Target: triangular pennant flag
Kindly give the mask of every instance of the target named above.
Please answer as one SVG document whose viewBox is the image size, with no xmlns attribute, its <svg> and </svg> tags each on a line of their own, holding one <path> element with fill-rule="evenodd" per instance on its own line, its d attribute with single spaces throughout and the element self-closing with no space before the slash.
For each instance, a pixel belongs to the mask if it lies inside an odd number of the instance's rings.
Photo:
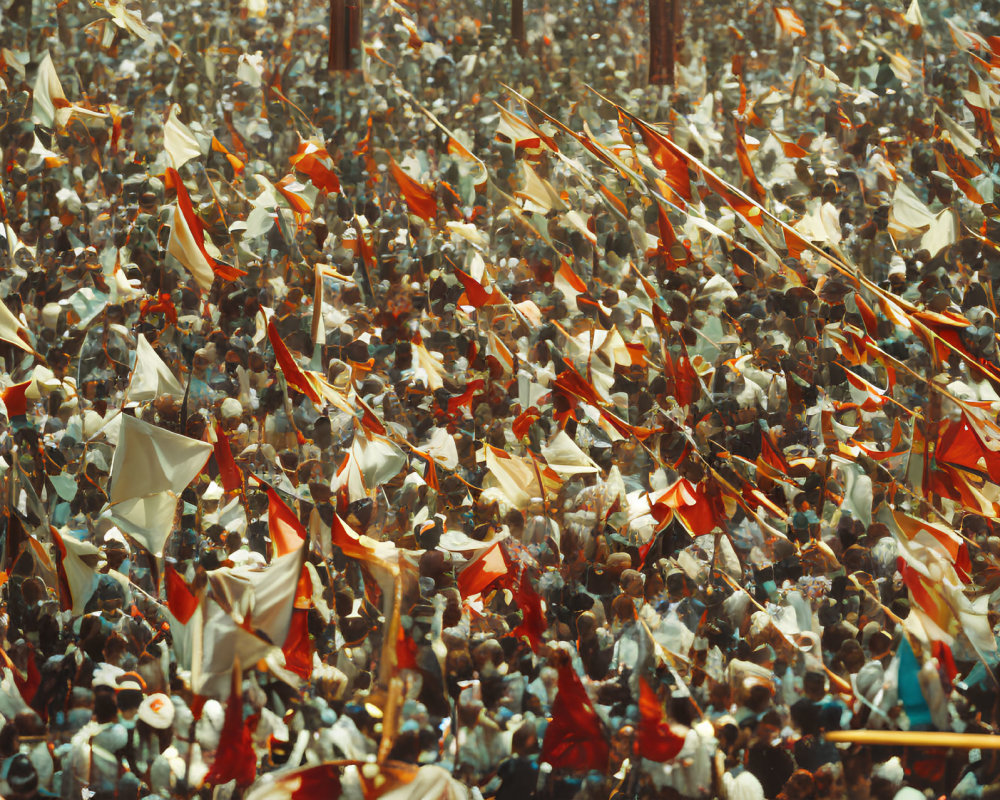
<svg viewBox="0 0 1000 800">
<path fill-rule="evenodd" d="M 213 446 L 213 452 L 223 485 L 223 489 L 227 492 L 234 492 L 242 488 L 242 473 L 234 459 L 228 437 L 221 426 L 217 424 L 215 430 L 215 442 Z"/>
<path fill-rule="evenodd" d="M 280 557 L 299 549 L 306 540 L 306 531 L 295 514 L 281 499 L 273 488 L 268 487 L 268 520 L 269 532 L 275 557 Z"/>
<path fill-rule="evenodd" d="M 675 734 L 663 717 L 663 709 L 654 691 L 645 678 L 640 678 L 639 716 L 640 715 L 635 745 L 636 753 L 642 757 L 652 761 L 663 762 L 673 759 L 681 750 L 684 744 L 684 737 Z"/>
<path fill-rule="evenodd" d="M 184 580 L 173 566 L 168 563 L 164 569 L 164 579 L 168 608 L 173 616 L 182 624 L 187 624 L 193 616 L 199 605 L 198 599 Z"/>
<path fill-rule="evenodd" d="M 437 213 L 437 203 L 434 195 L 421 184 L 409 176 L 394 160 L 390 159 L 390 170 L 411 213 L 429 222 L 434 219 Z"/>
<path fill-rule="evenodd" d="M 163 395 L 170 395 L 181 398 L 184 394 L 184 388 L 149 343 L 142 333 L 137 336 L 136 359 L 127 394 L 128 400 L 142 402 L 153 400 Z"/>
<path fill-rule="evenodd" d="M 27 338 L 27 330 L 24 325 L 7 307 L 4 303 L 0 302 L 0 340 L 4 341 L 30 353 L 34 352 Z"/>
<path fill-rule="evenodd" d="M 292 613 L 288 635 L 282 647 L 286 668 L 304 680 L 308 680 L 312 672 L 313 666 L 313 646 L 308 630 L 308 621 L 309 609 L 295 608 Z"/>
<path fill-rule="evenodd" d="M 51 129 L 56 125 L 56 110 L 70 105 L 66 97 L 62 86 L 53 64 L 50 52 L 46 51 L 38 69 L 33 95 L 32 120 Z"/>
<path fill-rule="evenodd" d="M 239 663 L 234 671 L 233 690 L 227 702 L 224 720 L 214 761 L 205 779 L 206 784 L 216 786 L 235 780 L 237 787 L 249 787 L 256 779 L 257 759 L 253 746 L 251 731 L 243 717 L 243 705 L 242 696 L 239 690 Z"/>
<path fill-rule="evenodd" d="M 267 335 L 274 351 L 276 360 L 288 384 L 317 404 L 321 403 L 319 393 L 296 362 L 278 333 L 273 317 L 267 322 Z"/>
<path fill-rule="evenodd" d="M 610 748 L 604 734 L 603 727 L 592 702 L 575 670 L 568 663 L 559 666 L 558 691 L 552 707 L 552 718 L 546 730 L 539 759 L 557 769 L 568 769 L 580 771 L 607 769 Z"/>
<path fill-rule="evenodd" d="M 208 253 L 202 223 L 196 214 L 187 191 L 176 171 L 170 168 L 167 173 L 168 179 L 176 189 L 177 199 L 171 224 L 168 251 L 173 256 L 190 272 L 201 289 L 207 291 L 212 287 L 216 276 L 226 281 L 231 281 L 247 273 L 217 260 Z"/>
<path fill-rule="evenodd" d="M 325 148 L 321 147 L 310 141 L 301 141 L 295 155 L 291 156 L 290 163 L 295 169 L 309 176 L 311 181 L 316 188 L 325 193 L 336 193 L 340 191 L 340 182 L 333 170 L 333 159 Z"/>
<path fill-rule="evenodd" d="M 479 552 L 458 574 L 457 581 L 460 592 L 463 597 L 479 594 L 495 581 L 508 573 L 508 564 L 503 550 L 499 541 Z"/>
<path fill-rule="evenodd" d="M 71 596 L 63 599 L 65 604 L 74 615 L 82 614 L 88 601 L 97 587 L 98 581 L 96 570 L 97 562 L 100 555 L 99 549 L 89 542 L 81 542 L 70 534 L 63 535 L 56 528 L 51 528 L 53 537 L 57 547 L 58 567 L 61 578 L 65 580 L 65 587 Z"/>
<path fill-rule="evenodd" d="M 109 499 L 112 504 L 128 499 L 138 498 L 166 491 L 179 495 L 204 467 L 213 450 L 212 445 L 161 428 L 128 415 L 122 415 L 118 444 L 112 460 Z"/>
<path fill-rule="evenodd" d="M 178 494 L 168 491 L 162 491 L 141 497 L 127 498 L 111 505 L 109 509 L 112 521 L 125 533 L 141 544 L 144 548 L 157 557 L 161 556 L 166 541 L 174 527 L 178 502 Z"/>
<path fill-rule="evenodd" d="M 169 165 L 173 170 L 178 170 L 190 160 L 201 156 L 201 147 L 188 126 L 181 122 L 178 117 L 179 108 L 178 104 L 173 104 L 163 128 L 164 147 L 168 157 Z"/>
</svg>

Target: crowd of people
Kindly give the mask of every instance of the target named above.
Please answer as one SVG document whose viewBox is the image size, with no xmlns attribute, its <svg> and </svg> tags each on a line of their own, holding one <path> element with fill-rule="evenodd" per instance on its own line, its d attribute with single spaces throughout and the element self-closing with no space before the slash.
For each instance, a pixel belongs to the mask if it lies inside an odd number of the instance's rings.
<svg viewBox="0 0 1000 800">
<path fill-rule="evenodd" d="M 276 798 L 579 800 L 674 798 L 898 800 L 1000 798 L 998 750 L 944 734 L 995 734 L 1000 721 L 997 627 L 1000 590 L 1000 356 L 997 345 L 1000 28 L 988 2 L 911 0 L 683 4 L 674 86 L 648 85 L 647 2 L 527 2 L 524 41 L 510 40 L 509 3 L 375 1 L 364 4 L 356 71 L 328 72 L 329 5 L 280 1 L 15 3 L 0 16 L 0 481 L 3 487 L 0 642 L 0 796 L 11 799 Z"/>
</svg>

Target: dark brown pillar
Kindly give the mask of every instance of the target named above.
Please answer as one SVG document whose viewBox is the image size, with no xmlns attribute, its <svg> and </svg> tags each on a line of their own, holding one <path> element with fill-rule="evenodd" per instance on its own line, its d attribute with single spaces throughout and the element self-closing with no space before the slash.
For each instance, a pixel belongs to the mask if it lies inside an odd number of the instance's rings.
<svg viewBox="0 0 1000 800">
<path fill-rule="evenodd" d="M 361 43 L 361 8 L 359 0 L 330 0 L 330 33 L 328 63 L 328 71 L 348 71 L 358 68 L 359 64 Z"/>
<path fill-rule="evenodd" d="M 524 0 L 512 0 L 511 5 L 511 39 L 514 44 L 520 48 L 524 46 L 525 42 L 524 13 Z"/>
<path fill-rule="evenodd" d="M 680 0 L 649 0 L 649 83 L 653 85 L 673 85 L 675 77 L 676 35 L 680 19 Z"/>
</svg>

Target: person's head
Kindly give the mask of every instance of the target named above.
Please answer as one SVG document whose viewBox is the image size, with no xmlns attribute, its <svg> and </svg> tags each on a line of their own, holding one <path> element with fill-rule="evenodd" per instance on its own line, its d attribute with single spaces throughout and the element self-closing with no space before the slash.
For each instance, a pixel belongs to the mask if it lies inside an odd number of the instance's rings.
<svg viewBox="0 0 1000 800">
<path fill-rule="evenodd" d="M 19 753 L 11 759 L 7 768 L 6 777 L 10 800 L 24 800 L 35 796 L 38 788 L 39 780 L 36 769 L 27 755 Z"/>
<path fill-rule="evenodd" d="M 521 756 L 529 755 L 533 753 L 537 750 L 538 742 L 537 733 L 534 724 L 530 722 L 526 722 L 513 732 L 511 746 L 513 754 Z"/>
<path fill-rule="evenodd" d="M 815 795 L 818 800 L 843 800 L 846 796 L 846 782 L 842 763 L 826 763 L 814 772 L 815 788 Z"/>
<path fill-rule="evenodd" d="M 12 721 L 0 727 L 0 758 L 8 758 L 17 752 L 20 746 L 20 738 L 16 726 Z"/>
<path fill-rule="evenodd" d="M 790 712 L 792 723 L 800 732 L 804 736 L 816 735 L 819 731 L 820 724 L 819 705 L 807 697 L 791 705 Z"/>
<path fill-rule="evenodd" d="M 94 718 L 100 724 L 118 721 L 118 706 L 114 690 L 105 686 L 101 686 L 96 689 L 94 696 Z"/>
<path fill-rule="evenodd" d="M 826 677 L 822 672 L 810 671 L 805 674 L 803 681 L 803 690 L 806 697 L 814 701 L 819 701 L 826 695 Z"/>
</svg>

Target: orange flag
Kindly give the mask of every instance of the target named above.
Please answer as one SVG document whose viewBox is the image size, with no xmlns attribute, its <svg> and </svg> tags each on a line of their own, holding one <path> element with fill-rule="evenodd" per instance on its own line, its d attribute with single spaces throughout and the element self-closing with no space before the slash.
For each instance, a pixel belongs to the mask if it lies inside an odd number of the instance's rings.
<svg viewBox="0 0 1000 800">
<path fill-rule="evenodd" d="M 332 170 L 333 160 L 327 150 L 309 141 L 302 141 L 299 146 L 296 154 L 291 157 L 290 162 L 295 169 L 307 175 L 316 188 L 325 193 L 336 193 L 340 191 L 340 181 Z"/>
<path fill-rule="evenodd" d="M 467 273 L 456 267 L 454 271 L 465 289 L 465 293 L 468 304 L 476 308 L 479 308 L 485 305 L 494 305 L 502 302 L 499 292 L 495 289 L 489 290 L 481 283 Z"/>
<path fill-rule="evenodd" d="M 429 222 L 435 218 L 437 211 L 437 203 L 434 195 L 421 184 L 409 176 L 394 160 L 390 158 L 390 170 L 396 182 L 411 213 Z"/>
<path fill-rule="evenodd" d="M 687 159 L 676 151 L 669 140 L 643 123 L 635 120 L 655 165 L 666 172 L 665 179 L 670 188 L 686 200 L 691 200 L 692 196 Z"/>
<path fill-rule="evenodd" d="M 793 37 L 801 36 L 805 37 L 807 33 L 803 21 L 793 9 L 786 7 L 774 8 L 776 23 L 783 34 Z"/>
<path fill-rule="evenodd" d="M 484 550 L 462 569 L 457 578 L 458 587 L 462 596 L 467 597 L 479 594 L 495 581 L 508 573 L 508 566 L 505 555 L 499 543 L 495 543 L 490 547 Z"/>
<path fill-rule="evenodd" d="M 268 525 L 275 558 L 291 553 L 301 547 L 306 538 L 306 531 L 294 513 L 280 498 L 273 488 L 268 487 Z"/>
</svg>

